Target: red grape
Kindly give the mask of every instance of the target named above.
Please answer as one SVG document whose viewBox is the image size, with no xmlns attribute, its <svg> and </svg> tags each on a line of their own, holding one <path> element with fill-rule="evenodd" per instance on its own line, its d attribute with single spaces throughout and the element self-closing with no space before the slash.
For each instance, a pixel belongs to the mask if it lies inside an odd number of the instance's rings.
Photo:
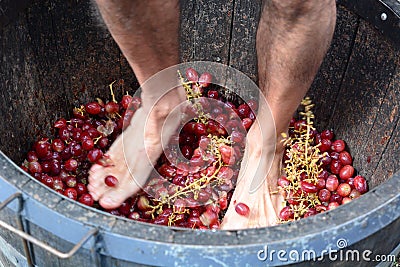
<svg viewBox="0 0 400 267">
<path fill-rule="evenodd" d="M 319 147 L 320 151 L 323 152 L 329 151 L 331 147 L 331 141 L 328 139 L 322 139 L 320 144 L 322 144 Z"/>
<path fill-rule="evenodd" d="M 196 123 L 195 122 L 193 131 L 197 136 L 206 135 L 207 131 L 206 130 L 206 126 L 202 123 Z"/>
<path fill-rule="evenodd" d="M 103 157 L 103 153 L 100 149 L 96 148 L 95 148 L 91 150 L 90 150 L 87 155 L 88 160 L 93 163 L 95 163 Z"/>
<path fill-rule="evenodd" d="M 320 162 L 321 162 L 323 166 L 327 166 L 330 165 L 332 160 L 330 156 L 328 155 L 323 156 L 320 160 Z"/>
<path fill-rule="evenodd" d="M 368 186 L 366 180 L 363 176 L 358 175 L 354 177 L 354 181 L 353 181 L 355 189 L 361 193 L 362 194 L 366 193 L 368 190 Z"/>
<path fill-rule="evenodd" d="M 196 217 L 190 216 L 187 221 L 188 221 L 189 227 L 191 228 L 195 228 L 200 226 L 201 224 L 202 226 L 202 223 L 199 217 Z"/>
<path fill-rule="evenodd" d="M 58 190 L 60 191 L 64 190 L 65 186 L 61 179 L 58 177 L 54 177 L 53 179 L 53 183 L 52 187 L 54 190 Z"/>
<path fill-rule="evenodd" d="M 100 113 L 101 111 L 101 107 L 99 103 L 97 102 L 91 102 L 87 104 L 86 103 L 85 108 L 86 112 L 92 115 L 96 115 Z"/>
<path fill-rule="evenodd" d="M 226 191 L 221 191 L 221 194 L 218 200 L 218 204 L 219 204 L 221 210 L 223 210 L 227 209 L 228 206 L 227 195 Z"/>
<path fill-rule="evenodd" d="M 336 140 L 332 143 L 331 147 L 331 151 L 332 150 L 339 153 L 343 151 L 345 148 L 345 142 L 342 140 Z"/>
<path fill-rule="evenodd" d="M 193 148 L 192 150 L 191 146 L 186 145 L 182 147 L 181 150 L 182 154 L 186 159 L 190 159 L 192 157 L 193 153 Z"/>
<path fill-rule="evenodd" d="M 87 150 L 85 151 L 89 151 L 93 149 L 95 144 L 94 143 L 93 139 L 89 137 L 86 138 L 86 139 L 82 141 L 82 149 Z"/>
<path fill-rule="evenodd" d="M 218 99 L 219 95 L 217 91 L 213 90 L 209 90 L 207 94 L 208 98 L 217 99 Z"/>
<path fill-rule="evenodd" d="M 86 193 L 87 194 L 83 194 L 79 197 L 78 201 L 83 204 L 89 206 L 93 206 L 94 202 L 94 201 L 91 195 Z"/>
<path fill-rule="evenodd" d="M 43 161 L 41 164 L 43 174 L 44 173 L 49 173 L 51 172 L 51 168 L 50 163 L 49 161 Z M 29 164 L 28 166 L 28 171 L 29 169 Z"/>
<path fill-rule="evenodd" d="M 318 198 L 323 202 L 327 202 L 329 201 L 331 196 L 331 192 L 327 189 L 321 189 L 318 193 Z"/>
<path fill-rule="evenodd" d="M 305 120 L 297 120 L 299 121 L 295 121 L 294 126 L 295 131 L 298 131 L 299 132 L 305 129 L 306 129 L 307 125 L 306 127 L 307 124 Z"/>
<path fill-rule="evenodd" d="M 161 165 L 158 171 L 162 176 L 167 178 L 171 178 L 175 177 L 176 173 L 176 168 L 170 165 L 165 163 L 166 164 Z"/>
<path fill-rule="evenodd" d="M 326 184 L 326 180 L 323 178 L 319 178 L 316 185 L 318 189 L 324 189 Z"/>
<path fill-rule="evenodd" d="M 317 214 L 317 212 L 315 208 L 309 208 L 306 213 L 305 213 L 303 217 L 306 218 Z"/>
<path fill-rule="evenodd" d="M 120 102 L 122 107 L 124 108 L 122 109 L 128 109 L 128 108 L 131 103 L 133 99 L 133 97 L 129 95 L 124 95 L 121 100 L 121 102 Z"/>
<path fill-rule="evenodd" d="M 349 152 L 345 151 L 341 151 L 339 155 L 339 159 L 342 165 L 351 165 L 352 163 L 352 157 Z"/>
<path fill-rule="evenodd" d="M 330 202 L 334 202 L 341 203 L 341 202 L 343 198 L 343 197 L 338 194 L 336 193 L 338 192 L 335 192 L 331 194 Z"/>
<path fill-rule="evenodd" d="M 56 160 L 52 160 L 51 162 L 50 160 L 50 174 L 54 176 L 59 174 L 61 170 L 61 165 L 60 161 Z"/>
<path fill-rule="evenodd" d="M 107 176 L 106 176 L 104 181 L 106 185 L 110 187 L 114 187 L 117 186 L 118 182 L 118 180 L 115 176 L 109 175 Z"/>
<path fill-rule="evenodd" d="M 353 176 L 354 172 L 354 168 L 350 165 L 346 165 L 344 166 L 340 169 L 339 176 L 341 179 L 346 180 Z"/>
<path fill-rule="evenodd" d="M 311 183 L 305 181 L 301 181 L 301 189 L 305 192 L 310 193 L 314 193 L 318 192 L 318 190 L 317 186 Z"/>
<path fill-rule="evenodd" d="M 105 108 L 104 106 L 106 112 L 109 114 L 111 114 L 119 112 L 119 107 L 118 103 L 111 101 L 107 103 L 106 102 Z"/>
<path fill-rule="evenodd" d="M 254 99 L 249 99 L 251 100 L 247 101 L 247 105 L 254 111 L 257 111 L 258 107 L 258 102 Z"/>
<path fill-rule="evenodd" d="M 250 208 L 244 203 L 240 202 L 235 205 L 235 210 L 239 215 L 247 217 L 248 215 L 249 217 L 250 212 Z"/>
<path fill-rule="evenodd" d="M 83 124 L 83 120 L 80 118 L 71 118 L 70 123 L 72 125 L 77 129 L 82 130 L 79 128 L 81 128 Z"/>
<path fill-rule="evenodd" d="M 200 202 L 206 202 L 210 199 L 211 195 L 211 190 L 208 186 L 207 188 L 203 189 L 200 190 L 198 194 L 198 199 L 196 199 Z"/>
<path fill-rule="evenodd" d="M 336 208 L 339 207 L 340 204 L 337 202 L 330 202 L 328 205 L 328 210 L 331 210 Z"/>
<path fill-rule="evenodd" d="M 244 118 L 243 120 L 242 118 L 242 123 L 243 127 L 247 130 L 249 130 L 253 122 L 250 118 Z"/>
<path fill-rule="evenodd" d="M 339 184 L 339 185 L 337 189 L 337 192 L 340 196 L 345 197 L 346 197 L 350 194 L 351 190 L 351 188 L 349 184 L 347 183 L 343 183 Z"/>
<path fill-rule="evenodd" d="M 219 146 L 219 150 L 221 154 L 222 160 L 224 163 L 230 165 L 234 163 L 235 161 L 234 151 L 233 151 L 232 147 L 223 144 Z"/>
<path fill-rule="evenodd" d="M 53 127 L 56 128 L 61 128 L 66 127 L 67 123 L 65 118 L 61 118 L 59 119 L 54 123 Z"/>
<path fill-rule="evenodd" d="M 280 176 L 282 177 L 278 178 L 278 184 L 281 188 L 285 188 L 290 185 L 290 181 L 284 176 Z"/>
<path fill-rule="evenodd" d="M 344 197 L 342 200 L 342 205 L 347 203 L 351 201 L 353 199 L 349 197 Z"/>
<path fill-rule="evenodd" d="M 279 214 L 279 218 L 285 221 L 287 221 L 294 218 L 294 213 L 292 209 L 290 207 L 286 206 L 283 208 L 282 209 Z"/>
<path fill-rule="evenodd" d="M 76 189 L 72 188 L 67 188 L 66 190 L 65 188 L 64 195 L 73 200 L 77 200 L 78 194 Z"/>
<path fill-rule="evenodd" d="M 42 167 L 40 163 L 36 161 L 33 161 L 29 163 L 28 168 L 29 172 L 32 174 L 37 173 L 41 173 L 42 171 Z"/>
<path fill-rule="evenodd" d="M 138 209 L 142 211 L 146 211 L 150 209 L 151 208 L 149 199 L 145 196 L 143 195 L 139 197 L 137 204 Z"/>
<path fill-rule="evenodd" d="M 196 82 L 200 79 L 199 78 L 197 71 L 192 68 L 188 68 L 185 73 L 186 77 L 189 81 Z"/>
<path fill-rule="evenodd" d="M 104 149 L 105 147 L 106 149 L 109 143 L 109 139 L 106 137 L 102 137 L 98 140 L 97 144 L 100 148 Z"/>
<path fill-rule="evenodd" d="M 322 131 L 321 134 L 321 138 L 324 139 L 332 140 L 334 136 L 334 134 L 332 130 L 327 130 L 329 129 Z"/>
<path fill-rule="evenodd" d="M 77 183 L 76 177 L 72 176 L 67 176 L 65 179 L 65 184 L 69 187 L 74 188 L 72 187 L 76 187 Z"/>
<path fill-rule="evenodd" d="M 82 148 L 81 144 L 74 141 L 72 142 L 71 142 L 69 146 L 71 151 L 71 154 L 74 156 L 80 156 L 82 153 Z"/>
<path fill-rule="evenodd" d="M 245 135 L 238 131 L 232 131 L 231 134 L 231 140 L 234 142 L 239 144 L 243 144 L 244 146 L 244 143 Z"/>
<path fill-rule="evenodd" d="M 329 191 L 334 192 L 337 188 L 339 184 L 339 182 L 336 176 L 335 175 L 331 175 L 327 178 L 326 183 L 326 187 Z"/>
<path fill-rule="evenodd" d="M 330 170 L 332 174 L 339 174 L 340 170 L 342 169 L 342 165 L 341 165 L 339 160 L 332 160 L 330 166 Z"/>
<path fill-rule="evenodd" d="M 50 144 L 47 139 L 43 139 L 39 141 L 35 144 L 35 151 L 38 158 L 41 159 L 48 157 L 50 153 Z"/>
<path fill-rule="evenodd" d="M 202 87 L 207 87 L 211 84 L 212 80 L 212 75 L 210 73 L 206 72 L 205 72 L 199 77 L 198 82 Z"/>
<path fill-rule="evenodd" d="M 60 139 L 59 140 L 58 138 L 53 140 L 51 146 L 53 151 L 60 152 L 62 152 L 65 148 L 64 142 Z"/>
<path fill-rule="evenodd" d="M 223 113 L 221 114 L 220 114 L 215 118 L 215 122 L 216 121 L 219 123 L 223 125 L 227 124 L 228 118 L 229 117 L 225 114 Z"/>
<path fill-rule="evenodd" d="M 67 171 L 74 172 L 77 170 L 78 166 L 78 161 L 75 159 L 71 158 L 66 161 L 65 161 L 64 165 L 64 169 Z"/>
<path fill-rule="evenodd" d="M 75 187 L 76 191 L 77 189 L 78 196 L 82 195 L 88 192 L 87 191 L 86 185 L 85 185 L 82 183 L 77 183 Z"/>
<path fill-rule="evenodd" d="M 250 112 L 250 109 L 248 105 L 244 103 L 245 104 L 241 104 L 237 109 L 237 112 L 240 118 L 243 119 L 248 117 Z"/>
<path fill-rule="evenodd" d="M 339 160 L 339 153 L 335 151 L 331 151 L 329 154 L 332 160 Z"/>
<path fill-rule="evenodd" d="M 218 217 L 217 213 L 211 210 L 207 209 L 206 211 L 201 214 L 199 218 L 203 225 L 208 226 L 209 226 L 217 222 L 218 221 Z"/>
<path fill-rule="evenodd" d="M 67 127 L 61 127 L 60 129 L 59 127 L 58 134 L 59 138 L 63 141 L 68 141 L 70 138 L 72 134 L 68 129 Z"/>
<path fill-rule="evenodd" d="M 29 151 L 27 154 L 27 158 L 28 162 L 32 162 L 37 161 L 39 160 L 37 156 L 35 151 Z"/>
<path fill-rule="evenodd" d="M 129 199 L 125 201 L 119 206 L 118 211 L 122 214 L 126 216 L 130 214 L 131 212 L 131 204 L 129 203 Z"/>
<path fill-rule="evenodd" d="M 359 198 L 357 197 L 361 196 L 361 194 L 358 190 L 354 189 L 352 189 L 349 195 L 350 198 L 352 199 Z"/>
</svg>

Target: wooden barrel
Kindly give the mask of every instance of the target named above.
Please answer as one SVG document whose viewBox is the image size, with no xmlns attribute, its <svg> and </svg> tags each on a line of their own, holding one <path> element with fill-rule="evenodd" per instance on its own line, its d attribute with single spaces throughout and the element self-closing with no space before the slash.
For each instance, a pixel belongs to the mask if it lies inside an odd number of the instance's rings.
<svg viewBox="0 0 400 267">
<path fill-rule="evenodd" d="M 22 172 L 18 167 L 26 152 L 38 137 L 50 134 L 51 123 L 60 116 L 67 116 L 74 105 L 108 94 L 107 83 L 122 78 L 133 89 L 138 87 L 137 81 L 113 40 L 103 27 L 89 1 L 78 0 L 14 1 L 0 1 L 0 115 L 0 222 L 0 263 L 5 266 L 26 266 L 30 261 L 38 266 L 135 266 L 139 265 L 172 266 L 255 266 L 296 264 L 307 266 L 330 264 L 334 266 L 349 266 L 349 257 L 359 256 L 359 260 L 351 258 L 351 266 L 376 265 L 375 256 L 382 256 L 398 253 L 400 237 L 399 107 L 400 99 L 400 2 L 395 0 L 338 0 L 338 17 L 333 42 L 309 93 L 316 105 L 315 111 L 318 128 L 334 127 L 335 134 L 346 140 L 354 157 L 354 165 L 368 180 L 371 190 L 362 197 L 334 210 L 302 220 L 272 227 L 234 231 L 200 231 L 164 227 L 126 220 L 81 205 L 53 192 Z M 255 35 L 262 1 L 225 0 L 199 1 L 181 1 L 181 61 L 207 60 L 226 64 L 238 69 L 256 81 Z M 23 232 L 30 242 L 26 244 L 6 226 L 21 227 L 14 219 L 21 218 Z M 54 251 L 68 252 L 86 236 L 88 240 L 72 256 Z M 48 245 L 47 250 L 36 244 L 36 239 Z"/>
</svg>

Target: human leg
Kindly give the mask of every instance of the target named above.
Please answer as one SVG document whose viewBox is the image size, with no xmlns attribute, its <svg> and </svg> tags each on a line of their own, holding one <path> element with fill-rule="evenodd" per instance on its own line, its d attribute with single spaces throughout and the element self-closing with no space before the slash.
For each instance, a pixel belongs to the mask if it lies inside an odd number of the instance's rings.
<svg viewBox="0 0 400 267">
<path fill-rule="evenodd" d="M 256 122 L 248 133 L 247 139 L 246 154 L 248 158 L 243 160 L 239 179 L 229 207 L 222 225 L 223 229 L 233 229 L 274 225 L 278 219 L 277 214 L 282 206 L 282 195 L 273 193 L 277 191 L 277 180 L 281 174 L 281 164 L 283 153 L 283 147 L 281 143 L 281 133 L 286 132 L 291 118 L 311 84 L 321 63 L 329 45 L 333 34 L 336 18 L 336 5 L 334 0 L 271 0 L 264 1 L 262 13 L 257 32 L 257 45 L 259 85 L 262 94 L 266 99 L 275 122 L 276 136 L 264 135 Z M 264 181 L 255 193 L 250 193 L 252 179 L 256 168 L 261 168 L 266 174 Z M 234 209 L 234 204 L 240 202 L 247 204 L 250 208 L 251 212 L 248 217 L 238 215 Z M 262 149 L 267 157 L 274 157 L 270 170 L 266 160 L 259 165 L 255 166 L 262 154 Z M 258 119 L 262 125 L 270 123 L 263 114 L 259 114 Z M 276 139 L 276 146 L 271 146 L 271 141 Z M 259 146 L 259 140 L 263 140 L 263 144 Z"/>
<path fill-rule="evenodd" d="M 113 166 L 105 167 L 96 164 L 91 168 L 88 189 L 94 199 L 99 201 L 100 205 L 107 209 L 116 208 L 127 198 L 139 190 L 141 186 L 146 180 L 153 167 L 144 159 L 148 157 L 153 164 L 162 153 L 161 142 L 161 132 L 163 124 L 170 112 L 174 108 L 185 99 L 185 93 L 179 88 L 172 89 L 164 85 L 172 85 L 177 84 L 177 74 L 175 68 L 170 68 L 163 76 L 166 80 L 160 81 L 145 82 L 153 75 L 169 67 L 179 63 L 178 41 L 179 17 L 179 4 L 177 0 L 167 1 L 159 0 L 155 1 L 125 0 L 114 1 L 110 0 L 96 0 L 100 12 L 110 32 L 128 61 L 141 85 L 142 93 L 142 106 L 134 115 L 129 126 L 113 144 L 107 153 L 113 163 Z M 108 175 L 112 175 L 118 178 L 119 184 L 115 187 L 111 188 L 104 184 L 104 178 Z M 173 133 L 175 124 L 165 128 L 167 135 Z"/>
</svg>

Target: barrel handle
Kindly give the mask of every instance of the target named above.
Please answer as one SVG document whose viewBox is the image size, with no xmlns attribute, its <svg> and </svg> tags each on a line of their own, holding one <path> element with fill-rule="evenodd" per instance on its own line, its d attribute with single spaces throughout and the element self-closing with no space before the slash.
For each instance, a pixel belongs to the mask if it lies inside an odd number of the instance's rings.
<svg viewBox="0 0 400 267">
<path fill-rule="evenodd" d="M 62 259 L 68 258 L 74 255 L 84 244 L 90 237 L 99 233 L 97 228 L 90 229 L 85 236 L 68 252 L 62 252 L 48 245 L 27 233 L 23 229 L 22 224 L 17 223 L 20 229 L 17 229 L 1 220 L 0 221 L 0 226 L 16 234 L 23 239 L 28 241 L 42 248 L 56 256 Z M 5 207 L 11 202 L 15 199 L 18 199 L 19 205 L 18 216 L 23 209 L 22 202 L 22 195 L 20 192 L 16 192 L 5 200 L 4 202 L 0 204 L 0 211 Z M 28 257 L 30 258 L 30 255 L 25 255 Z M 28 253 L 25 251 L 26 254 Z"/>
</svg>

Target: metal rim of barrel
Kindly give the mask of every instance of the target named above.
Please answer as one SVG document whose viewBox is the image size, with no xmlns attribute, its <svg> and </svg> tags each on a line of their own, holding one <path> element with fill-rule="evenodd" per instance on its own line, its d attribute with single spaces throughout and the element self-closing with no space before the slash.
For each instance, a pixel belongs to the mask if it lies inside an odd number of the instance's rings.
<svg viewBox="0 0 400 267">
<path fill-rule="evenodd" d="M 337 0 L 337 3 L 344 6 L 350 10 L 357 14 L 371 24 L 385 36 L 392 41 L 395 46 L 400 47 L 400 34 L 392 34 L 400 31 L 400 1 L 396 0 Z"/>
</svg>

